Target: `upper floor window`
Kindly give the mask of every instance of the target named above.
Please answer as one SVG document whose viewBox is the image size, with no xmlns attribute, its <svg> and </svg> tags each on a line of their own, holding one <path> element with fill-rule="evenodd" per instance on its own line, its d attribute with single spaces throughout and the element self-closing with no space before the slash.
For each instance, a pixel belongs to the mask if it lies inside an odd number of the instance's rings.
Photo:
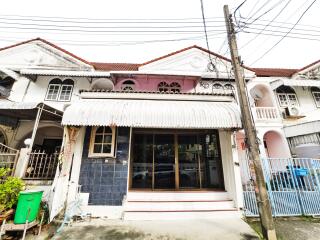
<svg viewBox="0 0 320 240">
<path fill-rule="evenodd" d="M 169 85 L 168 83 L 164 82 L 160 82 L 158 85 L 158 91 L 161 92 L 170 92 L 179 93 L 181 90 L 181 85 L 179 83 L 175 82 L 173 82 Z"/>
<path fill-rule="evenodd" d="M 225 89 L 232 90 L 234 89 L 234 86 L 231 84 L 225 84 L 224 87 Z"/>
<path fill-rule="evenodd" d="M 170 91 L 173 92 L 179 93 L 181 91 L 181 87 L 179 83 L 175 82 L 172 82 L 170 85 Z"/>
<path fill-rule="evenodd" d="M 91 133 L 90 145 L 89 150 L 89 157 L 97 157 L 114 156 L 115 140 L 115 127 L 103 126 L 101 127 L 93 127 Z"/>
<path fill-rule="evenodd" d="M 10 77 L 6 77 L 2 79 L 0 76 L 0 96 L 8 97 L 10 95 L 11 89 L 14 83 L 14 79 Z"/>
<path fill-rule="evenodd" d="M 281 86 L 277 88 L 276 91 L 280 107 L 294 106 L 298 106 L 299 105 L 295 91 L 290 87 L 286 86 Z"/>
<path fill-rule="evenodd" d="M 220 83 L 216 83 L 211 86 L 215 89 L 222 89 L 223 87 Z"/>
<path fill-rule="evenodd" d="M 49 83 L 47 92 L 45 100 L 58 101 L 69 101 L 71 100 L 74 83 L 73 80 L 69 79 L 67 79 L 63 81 L 57 78 L 52 80 Z"/>
<path fill-rule="evenodd" d="M 135 83 L 133 81 L 129 80 L 125 81 L 122 83 L 121 90 L 126 91 L 134 91 L 135 89 Z"/>
<path fill-rule="evenodd" d="M 311 90 L 313 96 L 317 107 L 320 107 L 320 88 L 316 87 L 312 87 Z"/>
<path fill-rule="evenodd" d="M 165 82 L 160 82 L 158 85 L 158 91 L 161 92 L 169 92 L 169 84 Z"/>
</svg>

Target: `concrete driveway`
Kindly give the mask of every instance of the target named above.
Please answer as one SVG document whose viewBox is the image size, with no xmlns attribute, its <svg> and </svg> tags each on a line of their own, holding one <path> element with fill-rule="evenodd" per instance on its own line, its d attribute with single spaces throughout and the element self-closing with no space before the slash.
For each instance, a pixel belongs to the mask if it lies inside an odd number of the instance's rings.
<svg viewBox="0 0 320 240">
<path fill-rule="evenodd" d="M 75 223 L 70 227 L 64 227 L 63 231 L 56 235 L 55 235 L 54 239 L 59 240 L 84 239 L 88 240 L 92 239 L 115 240 L 196 240 L 213 240 L 217 239 L 230 240 L 242 239 L 246 240 L 255 239 L 259 239 L 254 231 L 242 220 L 238 218 L 230 218 L 226 219 L 186 220 L 156 221 L 125 221 L 117 220 L 95 219 L 88 222 Z"/>
</svg>

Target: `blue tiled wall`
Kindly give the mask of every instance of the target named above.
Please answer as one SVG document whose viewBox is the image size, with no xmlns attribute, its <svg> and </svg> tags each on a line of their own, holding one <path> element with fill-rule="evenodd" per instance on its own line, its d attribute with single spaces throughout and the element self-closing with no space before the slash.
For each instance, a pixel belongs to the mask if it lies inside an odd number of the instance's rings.
<svg viewBox="0 0 320 240">
<path fill-rule="evenodd" d="M 117 139 L 116 158 L 89 158 L 88 156 L 91 128 L 92 127 L 87 127 L 84 142 L 84 146 L 80 174 L 79 183 L 81 186 L 81 192 L 90 193 L 89 198 L 89 205 L 122 205 L 122 201 L 127 189 L 127 182 L 128 164 L 123 161 L 128 161 L 129 141 L 129 128 L 117 128 Z"/>
</svg>

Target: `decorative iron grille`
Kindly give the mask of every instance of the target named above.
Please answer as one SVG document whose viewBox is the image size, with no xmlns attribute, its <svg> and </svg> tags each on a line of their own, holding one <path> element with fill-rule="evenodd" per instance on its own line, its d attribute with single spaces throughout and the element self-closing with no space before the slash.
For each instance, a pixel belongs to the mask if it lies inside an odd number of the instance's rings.
<svg viewBox="0 0 320 240">
<path fill-rule="evenodd" d="M 48 154 L 44 151 L 35 151 L 30 153 L 29 155 L 29 159 L 27 168 L 25 174 L 24 179 L 37 180 L 51 180 L 54 178 L 59 159 L 59 153 L 56 153 Z"/>
</svg>

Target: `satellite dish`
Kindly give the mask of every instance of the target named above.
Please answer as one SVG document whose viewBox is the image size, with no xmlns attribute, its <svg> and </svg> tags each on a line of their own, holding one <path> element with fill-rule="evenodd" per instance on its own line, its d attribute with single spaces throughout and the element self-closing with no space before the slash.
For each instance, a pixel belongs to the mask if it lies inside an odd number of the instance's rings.
<svg viewBox="0 0 320 240">
<path fill-rule="evenodd" d="M 96 78 L 98 79 L 94 79 L 91 85 L 91 89 L 100 89 L 113 90 L 114 86 L 114 84 L 112 80 L 108 78 Z"/>
<path fill-rule="evenodd" d="M 263 98 L 263 94 L 261 90 L 255 87 L 256 88 L 252 88 L 250 91 L 250 94 L 253 99 L 257 100 L 261 100 Z"/>
</svg>

